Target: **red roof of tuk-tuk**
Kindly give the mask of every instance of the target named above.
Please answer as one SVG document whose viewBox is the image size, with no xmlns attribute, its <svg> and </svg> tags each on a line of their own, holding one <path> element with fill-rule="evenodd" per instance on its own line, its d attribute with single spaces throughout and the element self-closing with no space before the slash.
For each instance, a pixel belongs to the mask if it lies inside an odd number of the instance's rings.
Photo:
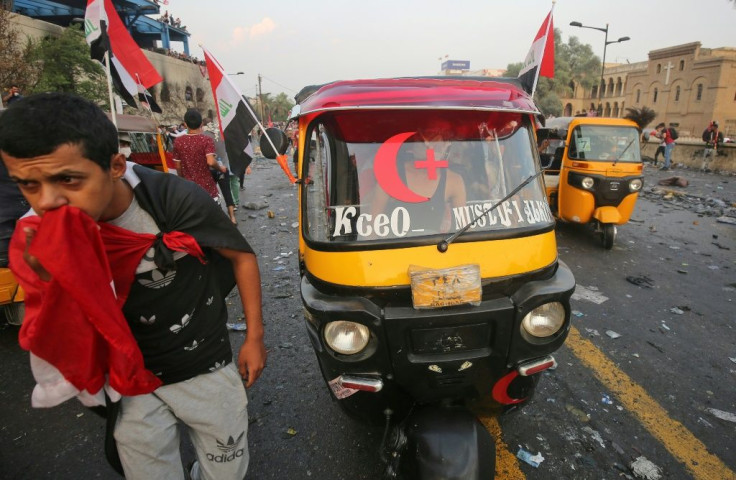
<svg viewBox="0 0 736 480">
<path fill-rule="evenodd" d="M 503 110 L 538 113 L 538 109 L 516 79 L 475 77 L 419 77 L 417 78 L 402 78 L 340 81 L 312 88 L 316 90 L 300 103 L 300 114 L 323 110 L 362 108 L 446 108 Z"/>
</svg>

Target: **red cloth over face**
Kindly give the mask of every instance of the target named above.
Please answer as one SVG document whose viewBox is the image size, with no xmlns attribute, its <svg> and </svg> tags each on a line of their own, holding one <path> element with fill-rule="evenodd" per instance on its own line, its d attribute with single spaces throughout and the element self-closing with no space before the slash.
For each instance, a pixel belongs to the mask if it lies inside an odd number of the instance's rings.
<svg viewBox="0 0 736 480">
<path fill-rule="evenodd" d="M 145 368 L 142 355 L 121 310 L 142 257 L 157 239 L 155 235 L 139 234 L 104 223 L 99 225 L 85 213 L 73 207 L 62 207 L 46 213 L 43 217 L 25 217 L 18 222 L 10 247 L 11 268 L 25 291 L 26 314 L 19 336 L 21 347 L 54 366 L 78 390 L 96 394 L 109 381 L 110 386 L 123 395 L 137 395 L 153 392 L 162 382 Z M 171 248 L 187 252 L 203 260 L 202 251 L 192 237 L 179 231 L 163 235 L 164 243 Z M 42 281 L 23 259 L 26 243 L 24 230 L 27 226 L 37 230 L 29 251 L 53 277 L 49 282 Z"/>
</svg>

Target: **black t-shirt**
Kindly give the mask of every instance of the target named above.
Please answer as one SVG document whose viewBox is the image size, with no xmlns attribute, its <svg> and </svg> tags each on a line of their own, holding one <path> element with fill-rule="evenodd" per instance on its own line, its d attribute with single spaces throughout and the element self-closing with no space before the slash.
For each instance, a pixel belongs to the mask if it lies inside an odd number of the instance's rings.
<svg viewBox="0 0 736 480">
<path fill-rule="evenodd" d="M 216 370 L 232 361 L 232 353 L 226 326 L 227 312 L 224 299 L 211 262 L 204 264 L 194 257 L 187 255 L 176 261 L 177 269 L 166 272 L 156 269 L 137 274 L 123 309 L 124 314 L 143 354 L 145 366 L 167 384 L 183 381 L 198 375 Z"/>
</svg>

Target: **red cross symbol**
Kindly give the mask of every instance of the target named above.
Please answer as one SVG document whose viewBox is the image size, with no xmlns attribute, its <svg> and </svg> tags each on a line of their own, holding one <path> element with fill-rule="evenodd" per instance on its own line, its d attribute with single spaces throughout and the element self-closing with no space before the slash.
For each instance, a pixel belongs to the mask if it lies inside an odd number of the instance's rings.
<svg viewBox="0 0 736 480">
<path fill-rule="evenodd" d="M 423 168 L 427 168 L 428 179 L 432 180 L 437 179 L 437 168 L 448 168 L 448 160 L 435 161 L 434 150 L 430 148 L 431 149 L 427 149 L 427 159 L 424 161 L 416 161 L 413 166 L 418 169 Z"/>
</svg>

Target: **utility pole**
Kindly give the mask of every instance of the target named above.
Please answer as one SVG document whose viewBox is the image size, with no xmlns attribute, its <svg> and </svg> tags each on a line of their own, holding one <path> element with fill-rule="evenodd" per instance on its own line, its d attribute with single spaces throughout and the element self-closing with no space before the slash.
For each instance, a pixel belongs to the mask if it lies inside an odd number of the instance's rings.
<svg viewBox="0 0 736 480">
<path fill-rule="evenodd" d="M 263 122 L 265 117 L 264 114 L 264 108 L 262 92 L 261 87 L 262 78 L 260 74 L 258 74 L 258 89 L 261 119 L 261 122 Z"/>
</svg>

